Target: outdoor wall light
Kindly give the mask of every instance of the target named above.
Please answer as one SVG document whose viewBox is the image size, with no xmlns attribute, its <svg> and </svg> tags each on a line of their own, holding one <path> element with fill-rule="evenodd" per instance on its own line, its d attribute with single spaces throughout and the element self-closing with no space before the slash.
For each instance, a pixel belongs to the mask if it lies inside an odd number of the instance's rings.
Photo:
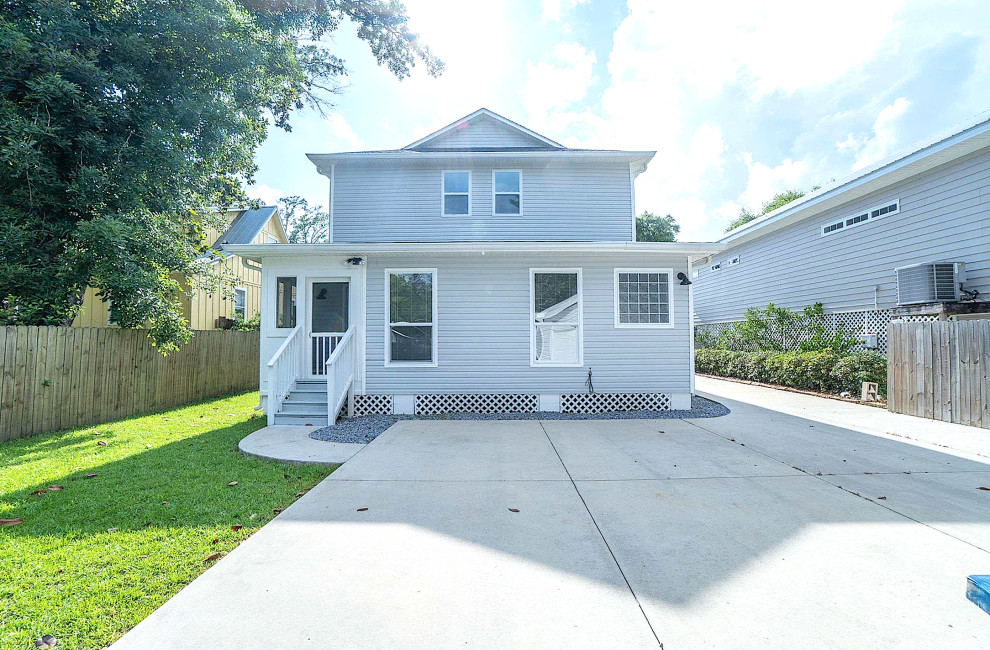
<svg viewBox="0 0 990 650">
<path fill-rule="evenodd" d="M 693 283 L 684 272 L 679 272 L 676 277 L 680 281 L 680 285 L 685 286 L 690 285 Z"/>
<path fill-rule="evenodd" d="M 359 266 L 364 264 L 364 259 L 360 257 L 347 258 L 346 262 L 351 265 L 355 266 Z"/>
</svg>

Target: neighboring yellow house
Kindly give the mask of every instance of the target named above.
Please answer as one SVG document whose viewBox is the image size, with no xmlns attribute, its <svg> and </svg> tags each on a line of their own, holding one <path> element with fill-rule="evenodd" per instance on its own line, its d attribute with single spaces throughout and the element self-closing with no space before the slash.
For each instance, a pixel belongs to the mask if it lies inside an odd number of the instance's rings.
<svg viewBox="0 0 990 650">
<path fill-rule="evenodd" d="M 226 265 L 238 279 L 234 300 L 218 294 L 195 293 L 191 297 L 183 296 L 182 302 L 183 313 L 193 330 L 210 330 L 222 328 L 221 318 L 232 320 L 237 315 L 248 320 L 260 311 L 261 293 L 261 273 L 244 265 L 238 255 L 223 255 L 207 263 Z M 213 248 L 221 253 L 226 244 L 254 244 L 287 243 L 287 237 L 276 206 L 265 206 L 255 210 L 232 210 L 227 212 L 226 217 L 229 226 L 224 233 L 216 237 Z M 96 295 L 98 290 L 89 287 L 85 294 L 82 306 L 72 325 L 82 327 L 102 327 L 113 326 L 108 320 L 108 305 Z M 216 236 L 214 230 L 208 237 Z"/>
</svg>

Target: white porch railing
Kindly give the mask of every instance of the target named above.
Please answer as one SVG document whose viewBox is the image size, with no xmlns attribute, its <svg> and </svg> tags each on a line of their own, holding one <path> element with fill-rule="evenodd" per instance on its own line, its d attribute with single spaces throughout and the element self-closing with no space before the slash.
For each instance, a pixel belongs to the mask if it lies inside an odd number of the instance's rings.
<svg viewBox="0 0 990 650">
<path fill-rule="evenodd" d="M 346 398 L 348 405 L 348 416 L 352 416 L 354 407 L 354 387 L 357 349 L 353 325 L 336 344 L 325 365 L 325 373 L 327 380 L 328 424 L 333 425 L 343 403 Z"/>
<path fill-rule="evenodd" d="M 302 344 L 305 338 L 299 335 L 302 326 L 298 325 L 293 329 L 268 363 L 267 368 L 268 397 L 266 410 L 268 424 L 272 426 L 275 422 L 275 416 L 300 374 L 303 353 Z"/>
<path fill-rule="evenodd" d="M 336 347 L 341 341 L 346 332 L 316 333 L 310 333 L 311 345 L 311 372 L 314 377 L 321 377 L 325 375 L 327 371 L 327 367 L 326 363 Z"/>
</svg>

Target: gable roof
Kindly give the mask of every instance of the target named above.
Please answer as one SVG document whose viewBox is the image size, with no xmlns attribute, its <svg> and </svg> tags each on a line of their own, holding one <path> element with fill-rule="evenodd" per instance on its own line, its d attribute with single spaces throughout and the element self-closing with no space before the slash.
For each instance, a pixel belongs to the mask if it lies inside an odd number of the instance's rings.
<svg viewBox="0 0 990 650">
<path fill-rule="evenodd" d="M 263 206 L 257 209 L 242 210 L 239 215 L 235 218 L 225 232 L 218 238 L 213 247 L 216 250 L 222 250 L 225 245 L 238 244 L 251 244 L 270 219 L 274 216 L 283 238 L 287 239 L 285 234 L 284 227 L 278 214 L 278 206 Z"/>
<path fill-rule="evenodd" d="M 916 143 L 908 148 L 842 179 L 834 181 L 728 233 L 717 242 L 730 246 L 753 240 L 805 219 L 818 216 L 823 212 L 885 188 L 893 184 L 948 163 L 990 146 L 990 111 L 986 111 Z"/>
<path fill-rule="evenodd" d="M 532 149 L 567 149 L 564 146 L 511 120 L 485 108 L 480 108 L 474 112 L 461 118 L 434 132 L 404 147 L 405 150 L 414 149 L 422 150 L 430 148 L 425 145 L 440 138 L 457 129 L 464 128 L 470 123 L 483 119 L 489 119 L 509 129 L 525 136 L 534 142 Z"/>
</svg>

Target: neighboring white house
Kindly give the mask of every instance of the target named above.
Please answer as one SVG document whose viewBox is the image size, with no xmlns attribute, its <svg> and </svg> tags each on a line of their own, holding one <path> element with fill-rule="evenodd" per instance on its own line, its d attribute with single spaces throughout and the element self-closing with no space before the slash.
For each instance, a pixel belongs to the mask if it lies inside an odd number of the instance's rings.
<svg viewBox="0 0 990 650">
<path fill-rule="evenodd" d="M 828 185 L 727 234 L 719 241 L 724 251 L 695 260 L 693 272 L 697 328 L 716 332 L 743 317 L 745 309 L 769 304 L 798 310 L 817 301 L 823 303 L 830 327 L 864 335 L 864 345 L 886 351 L 886 326 L 894 318 L 917 320 L 987 317 L 990 296 L 990 114 L 985 114 L 936 135 L 895 156 Z"/>
<path fill-rule="evenodd" d="M 570 149 L 483 108 L 403 148 L 395 150 L 309 155 L 319 171 L 330 179 L 331 243 L 228 246 L 228 251 L 263 264 L 261 393 L 271 422 L 321 424 L 354 392 L 350 404 L 356 413 L 429 413 L 455 411 L 607 410 L 689 408 L 694 386 L 690 259 L 720 250 L 720 244 L 635 243 L 634 182 L 655 152 Z"/>
</svg>

